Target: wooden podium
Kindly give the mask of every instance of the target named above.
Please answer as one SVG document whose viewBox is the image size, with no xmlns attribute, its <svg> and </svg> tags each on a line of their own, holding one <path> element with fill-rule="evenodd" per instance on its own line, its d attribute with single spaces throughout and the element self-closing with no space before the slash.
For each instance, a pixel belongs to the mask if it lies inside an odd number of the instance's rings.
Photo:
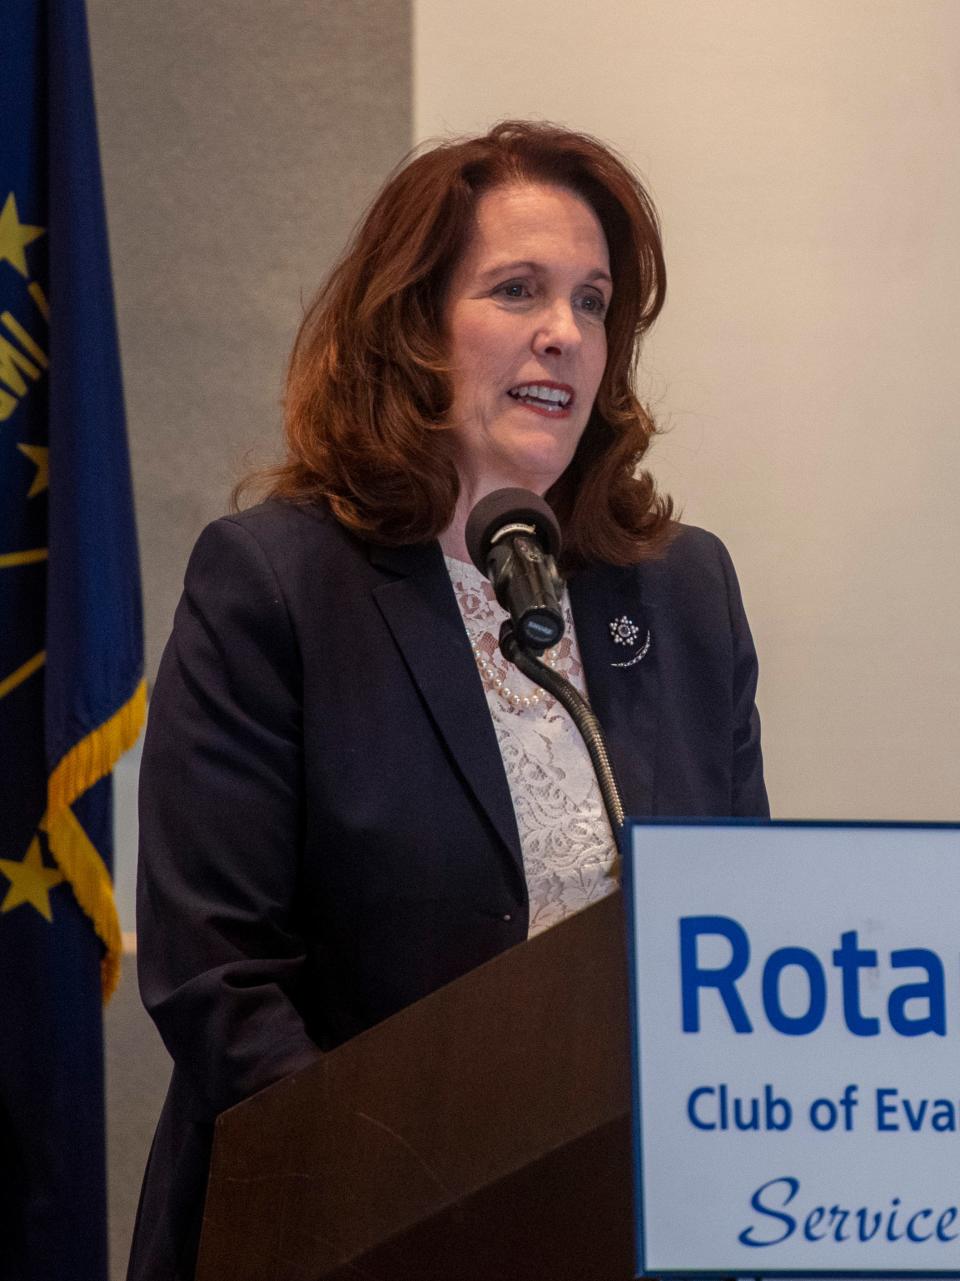
<svg viewBox="0 0 960 1281">
<path fill-rule="evenodd" d="M 619 892 L 458 980 L 324 1056 L 314 1066 L 269 1088 L 218 1118 L 196 1281 L 577 1281 L 626 1281 L 634 1276 L 627 961 L 622 899 Z"/>
</svg>

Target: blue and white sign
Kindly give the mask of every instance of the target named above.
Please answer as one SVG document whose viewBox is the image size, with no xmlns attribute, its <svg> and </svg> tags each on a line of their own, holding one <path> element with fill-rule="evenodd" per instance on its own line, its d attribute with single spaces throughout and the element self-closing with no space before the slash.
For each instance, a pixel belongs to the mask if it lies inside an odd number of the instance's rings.
<svg viewBox="0 0 960 1281">
<path fill-rule="evenodd" d="M 638 1252 L 640 1273 L 960 1275 L 960 826 L 778 823 L 632 823 L 626 892 L 631 920 L 635 1049 Z"/>
</svg>

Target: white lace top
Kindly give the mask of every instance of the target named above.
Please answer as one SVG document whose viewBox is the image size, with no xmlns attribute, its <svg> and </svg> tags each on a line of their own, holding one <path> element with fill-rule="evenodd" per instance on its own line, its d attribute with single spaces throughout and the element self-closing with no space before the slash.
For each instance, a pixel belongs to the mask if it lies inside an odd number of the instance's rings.
<svg viewBox="0 0 960 1281">
<path fill-rule="evenodd" d="M 613 891 L 617 883 L 610 873 L 617 851 L 585 744 L 566 710 L 504 659 L 498 648 L 499 628 L 506 615 L 495 598 L 492 586 L 472 564 L 446 557 L 446 563 L 478 667 L 498 739 L 518 825 L 530 903 L 530 937 Z M 586 697 L 586 689 L 567 592 L 561 601 L 566 625 L 563 639 L 552 654 L 555 667 Z"/>
</svg>

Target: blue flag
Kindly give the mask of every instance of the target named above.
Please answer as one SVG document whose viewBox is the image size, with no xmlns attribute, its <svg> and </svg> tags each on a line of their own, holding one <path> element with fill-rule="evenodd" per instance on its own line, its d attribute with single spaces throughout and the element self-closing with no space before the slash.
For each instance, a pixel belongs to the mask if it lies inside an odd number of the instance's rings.
<svg viewBox="0 0 960 1281">
<path fill-rule="evenodd" d="M 121 938 L 112 894 L 110 770 L 138 735 L 145 704 L 138 562 L 83 0 L 4 0 L 0 86 L 0 1281 L 104 1281 L 107 1275 L 102 1003 L 117 981 Z"/>
</svg>

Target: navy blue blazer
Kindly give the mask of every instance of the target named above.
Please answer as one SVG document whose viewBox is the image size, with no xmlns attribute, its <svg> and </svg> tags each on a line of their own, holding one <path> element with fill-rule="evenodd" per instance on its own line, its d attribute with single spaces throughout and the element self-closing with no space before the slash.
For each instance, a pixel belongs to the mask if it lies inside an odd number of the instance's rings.
<svg viewBox="0 0 960 1281">
<path fill-rule="evenodd" d="M 192 1278 L 214 1116 L 332 1047 L 527 937 L 528 905 L 519 838 L 495 731 L 439 546 L 382 549 L 351 536 L 322 508 L 270 503 L 208 526 L 195 548 L 152 698 L 141 775 L 138 946 L 142 996 L 176 1064 L 148 1165 L 129 1276 L 136 1281 Z M 628 815 L 766 816 L 755 692 L 756 660 L 733 568 L 722 543 L 702 530 L 683 526 L 663 559 L 637 568 L 591 567 L 570 579 L 570 598 L 592 706 L 603 726 Z M 628 651 L 612 642 L 609 623 L 624 614 L 652 637 L 648 654 L 632 667 L 619 667 Z"/>
</svg>

